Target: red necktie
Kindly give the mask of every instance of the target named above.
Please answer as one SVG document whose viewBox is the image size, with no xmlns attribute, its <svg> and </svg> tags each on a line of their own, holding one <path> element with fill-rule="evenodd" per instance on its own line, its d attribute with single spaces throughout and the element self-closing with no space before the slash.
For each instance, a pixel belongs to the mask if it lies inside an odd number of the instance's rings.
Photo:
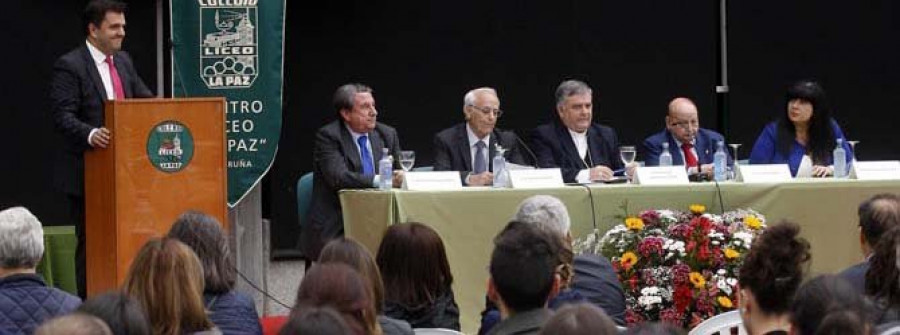
<svg viewBox="0 0 900 335">
<path fill-rule="evenodd" d="M 105 61 L 107 64 L 112 82 L 113 87 L 115 96 L 115 100 L 121 100 L 125 98 L 125 95 L 120 77 L 115 66 L 111 55 L 107 55 Z"/>
<path fill-rule="evenodd" d="M 698 162 L 692 151 L 693 145 L 690 143 L 683 143 L 681 147 L 683 151 L 685 159 L 685 166 L 689 168 L 692 167 L 696 167 Z"/>
</svg>

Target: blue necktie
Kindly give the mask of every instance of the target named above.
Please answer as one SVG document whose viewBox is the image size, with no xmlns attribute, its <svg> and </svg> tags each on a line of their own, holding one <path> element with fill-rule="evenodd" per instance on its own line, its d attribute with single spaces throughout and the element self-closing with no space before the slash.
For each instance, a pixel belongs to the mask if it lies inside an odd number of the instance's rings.
<svg viewBox="0 0 900 335">
<path fill-rule="evenodd" d="M 371 154 L 370 154 L 367 143 L 367 136 L 363 135 L 358 138 L 357 141 L 359 145 L 361 154 L 362 172 L 365 175 L 374 175 L 374 168 Z"/>
<path fill-rule="evenodd" d="M 474 173 L 477 174 L 483 173 L 487 170 L 487 166 L 486 161 L 484 155 L 485 143 L 479 140 L 476 144 L 476 151 L 474 161 Z"/>
</svg>

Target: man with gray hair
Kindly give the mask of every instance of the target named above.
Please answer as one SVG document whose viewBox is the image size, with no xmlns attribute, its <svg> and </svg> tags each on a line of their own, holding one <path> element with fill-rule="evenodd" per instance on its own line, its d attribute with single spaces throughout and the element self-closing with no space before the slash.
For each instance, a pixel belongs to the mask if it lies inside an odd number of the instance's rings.
<svg viewBox="0 0 900 335">
<path fill-rule="evenodd" d="M 564 241 L 559 257 L 562 264 L 560 275 L 563 284 L 559 294 L 550 300 L 548 306 L 553 309 L 572 303 L 587 301 L 602 309 L 619 325 L 625 325 L 625 299 L 623 291 L 610 261 L 601 255 L 587 254 L 573 255 L 570 217 L 565 204 L 555 197 L 544 195 L 536 195 L 523 200 L 520 204 L 512 220 L 531 225 Z M 482 314 L 482 324 L 479 333 L 484 334 L 500 320 L 500 314 L 489 302 L 487 308 Z"/>
<path fill-rule="evenodd" d="M 80 305 L 81 301 L 78 297 L 54 288 L 48 287 L 41 277 L 35 273 L 35 269 L 42 257 L 44 250 L 42 225 L 33 214 L 23 207 L 15 207 L 0 212 L 0 334 L 30 334 L 46 319 L 71 312 Z"/>
<path fill-rule="evenodd" d="M 620 175 L 625 171 L 625 167 L 619 157 L 619 145 L 616 133 L 612 128 L 593 122 L 593 113 L 592 90 L 586 83 L 576 80 L 566 80 L 559 85 L 556 91 L 556 109 L 559 119 L 537 127 L 532 134 L 532 145 L 540 168 L 561 168 L 564 182 L 571 183 L 588 183 L 594 181 L 607 181 L 613 179 L 614 175 Z M 628 169 L 634 169 L 632 164 Z"/>
<path fill-rule="evenodd" d="M 443 130 L 434 136 L 434 171 L 459 171 L 463 184 L 470 186 L 492 185 L 494 167 L 492 161 L 497 151 L 498 146 L 503 148 L 507 162 L 518 164 L 526 164 L 520 151 L 517 135 L 511 131 L 500 131 L 495 128 L 497 120 L 503 115 L 497 93 L 493 88 L 484 87 L 471 90 L 464 96 L 463 112 L 466 122 L 457 125 Z"/>
</svg>

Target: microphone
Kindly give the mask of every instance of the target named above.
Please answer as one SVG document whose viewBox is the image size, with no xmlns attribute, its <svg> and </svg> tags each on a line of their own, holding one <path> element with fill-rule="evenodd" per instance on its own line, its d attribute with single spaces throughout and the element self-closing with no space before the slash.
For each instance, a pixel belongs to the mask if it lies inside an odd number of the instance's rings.
<svg viewBox="0 0 900 335">
<path fill-rule="evenodd" d="M 518 135 L 518 134 L 513 131 L 506 131 L 509 133 L 513 134 L 513 135 L 519 144 L 520 145 L 524 148 L 532 159 L 535 168 L 538 168 L 538 161 L 536 156 L 530 148 Z"/>
</svg>

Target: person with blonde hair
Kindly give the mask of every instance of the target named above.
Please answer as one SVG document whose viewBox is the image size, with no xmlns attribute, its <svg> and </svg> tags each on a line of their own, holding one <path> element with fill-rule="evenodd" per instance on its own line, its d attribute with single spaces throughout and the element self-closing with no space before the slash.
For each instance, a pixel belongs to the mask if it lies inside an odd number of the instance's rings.
<svg viewBox="0 0 900 335">
<path fill-rule="evenodd" d="M 153 334 L 172 335 L 190 333 L 219 334 L 206 312 L 203 300 L 204 282 L 203 269 L 197 256 L 188 246 L 174 238 L 157 238 L 149 241 L 140 249 L 132 264 L 124 284 L 124 291 L 139 301 L 149 317 Z"/>
</svg>

